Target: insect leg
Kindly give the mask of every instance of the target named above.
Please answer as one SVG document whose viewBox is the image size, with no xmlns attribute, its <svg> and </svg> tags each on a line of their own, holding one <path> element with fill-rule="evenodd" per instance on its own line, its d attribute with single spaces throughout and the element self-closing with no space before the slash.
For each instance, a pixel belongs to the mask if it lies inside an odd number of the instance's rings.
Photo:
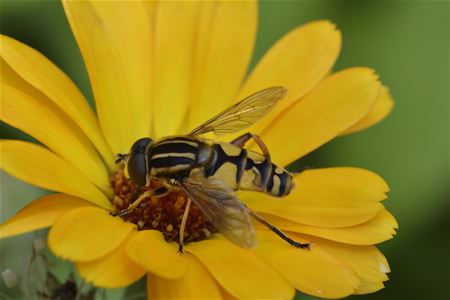
<svg viewBox="0 0 450 300">
<path fill-rule="evenodd" d="M 141 192 L 142 188 L 142 186 L 137 186 L 136 190 L 133 193 L 130 199 L 129 203 L 131 203 L 135 202 Z"/>
<path fill-rule="evenodd" d="M 275 233 L 284 240 L 291 245 L 298 248 L 310 250 L 311 243 L 301 243 L 294 240 L 285 235 L 282 231 L 275 226 L 271 224 L 262 217 L 257 214 L 251 210 L 249 208 L 248 210 L 249 214 L 259 222 L 261 223 Z"/>
<path fill-rule="evenodd" d="M 122 161 L 126 159 L 129 155 L 130 154 L 126 154 L 118 153 L 116 156 L 116 158 L 115 163 L 117 164 Z"/>
<path fill-rule="evenodd" d="M 184 233 L 187 220 L 190 208 L 191 203 L 191 199 L 189 198 L 188 198 L 184 213 L 182 219 L 179 234 L 179 247 L 178 252 L 182 254 L 183 252 Z"/>
<path fill-rule="evenodd" d="M 247 141 L 251 139 L 253 135 L 249 132 L 246 133 L 236 138 L 230 142 L 230 143 L 240 147 L 243 147 Z"/>
<path fill-rule="evenodd" d="M 233 144 L 237 146 L 242 147 L 246 144 L 246 142 L 253 138 L 253 139 L 259 147 L 261 150 L 264 156 L 270 160 L 270 154 L 268 148 L 258 135 L 248 132 L 244 134 L 231 141 L 231 144 Z"/>
<path fill-rule="evenodd" d="M 130 213 L 146 198 L 154 196 L 159 197 L 166 195 L 169 191 L 166 187 L 159 187 L 159 188 L 152 190 L 147 191 L 145 192 L 141 195 L 125 209 L 119 211 L 113 212 L 111 212 L 111 215 L 116 216 L 122 216 Z M 138 187 L 137 191 L 140 191 L 141 187 Z M 133 195 L 133 197 L 136 193 L 136 191 Z"/>
</svg>

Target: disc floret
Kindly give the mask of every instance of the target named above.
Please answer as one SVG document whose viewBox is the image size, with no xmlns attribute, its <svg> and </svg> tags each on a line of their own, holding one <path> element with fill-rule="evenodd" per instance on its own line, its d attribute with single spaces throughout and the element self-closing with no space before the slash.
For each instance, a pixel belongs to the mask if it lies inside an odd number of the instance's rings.
<svg viewBox="0 0 450 300">
<path fill-rule="evenodd" d="M 136 224 L 137 230 L 156 230 L 161 231 L 167 241 L 178 241 L 181 221 L 187 202 L 187 196 L 181 191 L 174 190 L 161 197 L 149 197 L 145 199 L 131 213 L 121 216 L 124 221 Z M 217 231 L 209 221 L 205 217 L 198 207 L 192 204 L 189 212 L 184 235 L 184 243 L 199 241 L 210 238 Z M 125 177 L 122 171 L 117 171 L 110 179 L 114 194 L 112 201 L 115 210 L 119 211 L 127 208 L 132 200 L 137 187 L 133 182 Z M 152 179 L 149 186 L 142 189 L 136 199 L 146 191 L 156 189 L 162 185 L 158 180 Z"/>
</svg>

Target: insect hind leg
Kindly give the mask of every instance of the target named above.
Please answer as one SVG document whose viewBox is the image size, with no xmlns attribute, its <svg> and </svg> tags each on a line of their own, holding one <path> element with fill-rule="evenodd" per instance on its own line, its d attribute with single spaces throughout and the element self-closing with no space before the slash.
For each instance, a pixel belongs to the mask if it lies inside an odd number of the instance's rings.
<svg viewBox="0 0 450 300">
<path fill-rule="evenodd" d="M 251 139 L 253 139 L 259 147 L 265 157 L 270 160 L 270 153 L 267 147 L 260 137 L 258 135 L 248 132 L 231 141 L 231 144 L 241 147 L 244 147 L 247 142 Z"/>
<path fill-rule="evenodd" d="M 278 228 L 267 221 L 262 217 L 251 210 L 247 208 L 250 215 L 254 218 L 259 222 L 275 233 L 285 241 L 294 247 L 303 249 L 310 250 L 311 244 L 312 243 L 301 243 L 294 240 L 290 238 L 286 235 L 279 229 Z"/>
</svg>

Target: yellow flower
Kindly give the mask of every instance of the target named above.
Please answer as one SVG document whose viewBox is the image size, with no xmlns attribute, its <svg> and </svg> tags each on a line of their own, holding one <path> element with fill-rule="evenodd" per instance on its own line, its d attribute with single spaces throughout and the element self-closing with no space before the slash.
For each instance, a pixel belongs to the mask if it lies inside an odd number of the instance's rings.
<svg viewBox="0 0 450 300">
<path fill-rule="evenodd" d="M 308 170 L 295 176 L 296 187 L 288 197 L 278 200 L 259 193 L 242 192 L 238 195 L 249 206 L 301 242 L 314 242 L 311 251 L 291 247 L 272 233 L 257 226 L 258 246 L 250 250 L 238 247 L 219 235 L 186 244 L 184 257 L 178 254 L 176 242 L 167 242 L 158 230 L 137 230 L 138 225 L 108 214 L 120 200 L 120 189 L 110 187 L 118 181 L 113 154 L 126 152 L 135 140 L 144 136 L 155 138 L 173 134 L 183 134 L 244 96 L 267 87 L 280 85 L 288 88 L 288 95 L 265 119 L 251 127 L 249 131 L 259 134 L 270 149 L 273 161 L 280 165 L 287 165 L 336 137 L 366 128 L 384 118 L 392 108 L 392 99 L 371 69 L 361 67 L 348 69 L 332 74 L 331 69 L 339 53 L 341 42 L 340 32 L 328 21 L 312 22 L 291 31 L 273 46 L 244 81 L 252 53 L 257 25 L 257 5 L 254 1 L 238 2 L 99 2 L 66 1 L 64 8 L 85 62 L 96 102 L 97 116 L 91 109 L 78 89 L 66 75 L 40 53 L 9 37 L 1 36 L 1 80 L 2 120 L 34 137 L 47 147 L 23 141 L 3 140 L 1 168 L 12 175 L 34 185 L 58 192 L 35 200 L 0 227 L 2 238 L 50 226 L 49 247 L 58 256 L 75 262 L 79 272 L 88 281 L 99 287 L 123 287 L 147 274 L 149 298 L 293 298 L 296 289 L 319 297 L 334 298 L 374 292 L 382 288 L 389 269 L 386 259 L 374 245 L 391 238 L 397 227 L 396 221 L 383 205 L 388 187 L 382 178 L 367 170 L 349 167 Z"/>
</svg>

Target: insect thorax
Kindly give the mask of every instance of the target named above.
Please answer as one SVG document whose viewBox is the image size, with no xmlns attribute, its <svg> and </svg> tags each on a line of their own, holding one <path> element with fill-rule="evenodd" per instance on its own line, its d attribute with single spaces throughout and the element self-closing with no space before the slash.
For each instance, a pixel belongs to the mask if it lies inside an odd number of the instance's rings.
<svg viewBox="0 0 450 300">
<path fill-rule="evenodd" d="M 188 174 L 190 170 L 200 167 L 210 160 L 212 150 L 210 146 L 202 141 L 194 138 L 190 138 L 186 136 L 176 136 L 162 139 L 155 144 L 150 150 L 148 155 L 149 159 L 148 160 L 151 176 L 168 178 L 175 177 L 185 174 Z"/>
</svg>

